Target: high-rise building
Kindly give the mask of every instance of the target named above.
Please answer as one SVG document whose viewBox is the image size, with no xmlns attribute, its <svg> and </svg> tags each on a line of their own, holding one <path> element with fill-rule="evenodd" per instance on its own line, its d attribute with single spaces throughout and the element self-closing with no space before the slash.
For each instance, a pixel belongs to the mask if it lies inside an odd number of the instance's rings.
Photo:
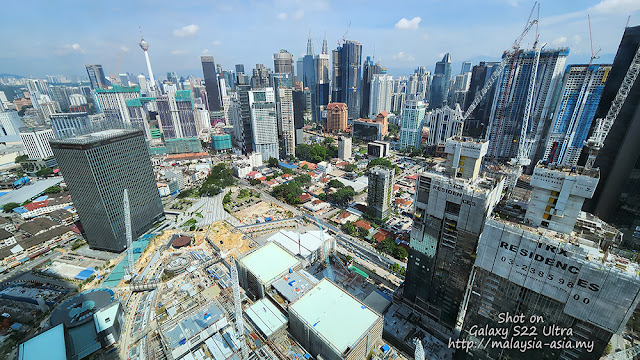
<svg viewBox="0 0 640 360">
<path fill-rule="evenodd" d="M 137 80 L 141 90 L 141 93 L 146 95 L 149 94 L 148 88 L 147 81 L 144 75 L 141 74 L 137 76 Z"/>
<path fill-rule="evenodd" d="M 371 118 L 382 112 L 389 112 L 392 110 L 391 106 L 391 102 L 393 87 L 393 76 L 386 74 L 386 69 L 382 69 L 379 74 L 372 75 L 370 86 L 370 101 L 368 102 L 369 108 L 369 114 L 362 117 L 369 117 Z"/>
<path fill-rule="evenodd" d="M 504 182 L 479 176 L 482 159 L 487 151 L 488 145 L 487 141 L 476 141 L 466 138 L 449 138 L 446 143 L 445 151 L 447 158 L 442 172 L 427 172 L 419 173 L 417 178 L 413 227 L 411 231 L 408 262 L 402 298 L 415 309 L 440 326 L 428 326 L 440 335 L 452 332 L 457 327 L 465 292 L 475 259 L 475 248 L 483 228 L 484 220 L 491 212 L 500 199 Z"/>
<path fill-rule="evenodd" d="M 50 117 L 51 126 L 57 139 L 62 139 L 87 134 L 94 131 L 94 127 L 89 118 L 87 113 L 61 113 L 59 114 L 55 114 Z M 98 130 L 103 130 L 99 128 Z"/>
<path fill-rule="evenodd" d="M 594 166 L 600 169 L 601 178 L 600 183 L 592 199 L 586 201 L 584 208 L 586 212 L 591 212 L 621 229 L 624 233 L 624 238 L 631 239 L 636 226 L 640 226 L 640 187 L 639 183 L 640 175 L 640 144 L 636 134 L 640 133 L 640 103 L 636 100 L 640 98 L 640 78 L 637 78 L 631 88 L 597 155 Z M 595 116 L 596 120 L 605 118 L 618 91 L 640 44 L 640 26 L 626 28 L 620 44 L 605 86 Z M 589 136 L 591 136 L 596 127 L 594 122 L 591 128 Z"/>
<path fill-rule="evenodd" d="M 419 100 L 406 100 L 402 108 L 400 131 L 400 149 L 404 149 L 409 146 L 419 147 L 422 134 L 422 129 L 426 110 L 426 106 L 424 102 Z"/>
<path fill-rule="evenodd" d="M 347 160 L 352 158 L 352 139 L 349 137 L 343 136 L 339 136 L 338 139 L 338 158 L 343 160 Z"/>
<path fill-rule="evenodd" d="M 260 89 L 265 88 L 271 86 L 269 81 L 272 71 L 263 64 L 256 64 L 256 66 L 253 70 L 253 75 L 251 81 L 252 88 L 256 89 Z"/>
<path fill-rule="evenodd" d="M 107 87 L 107 83 L 106 79 L 102 65 L 96 64 L 90 65 L 85 65 L 89 79 L 90 83 L 91 89 L 105 88 Z"/>
<path fill-rule="evenodd" d="M 292 89 L 287 87 L 280 87 L 278 90 L 279 93 L 277 105 L 278 121 L 280 125 L 281 137 L 282 140 L 281 151 L 284 158 L 288 156 L 295 157 L 295 148 L 296 144 L 295 135 L 293 97 Z"/>
<path fill-rule="evenodd" d="M 24 127 L 19 129 L 20 133 L 19 134 L 23 144 L 27 152 L 29 160 L 41 160 L 53 157 L 53 153 L 50 146 L 49 141 L 55 137 L 53 130 L 47 126 L 37 126 L 39 127 L 29 128 Z"/>
<path fill-rule="evenodd" d="M 395 174 L 395 170 L 379 166 L 377 166 L 369 170 L 368 178 L 367 201 L 367 213 L 372 216 L 379 219 L 387 219 L 391 213 L 391 208 L 393 197 L 393 189 Z"/>
<path fill-rule="evenodd" d="M 472 63 L 469 61 L 463 61 L 461 67 L 461 71 L 460 75 L 463 75 L 471 72 L 472 70 Z"/>
<path fill-rule="evenodd" d="M 195 117 L 193 103 L 190 90 L 180 90 L 180 91 L 168 93 L 156 98 L 156 102 L 158 109 L 158 115 L 159 125 L 165 139 L 198 137 L 198 133 L 196 127 Z"/>
<path fill-rule="evenodd" d="M 347 130 L 348 116 L 348 106 L 344 103 L 331 103 L 327 105 L 327 117 L 326 132 L 338 132 Z"/>
<path fill-rule="evenodd" d="M 44 112 L 43 104 L 48 103 L 52 101 L 52 95 L 48 85 L 47 81 L 40 79 L 27 79 L 26 84 L 27 89 L 30 95 L 30 98 L 35 109 Z"/>
<path fill-rule="evenodd" d="M 637 276 L 639 269 L 636 263 L 621 258 L 609 251 L 610 239 L 620 237 L 615 229 L 593 217 L 599 224 L 599 231 L 585 233 L 579 230 L 578 215 L 582 201 L 592 195 L 598 181 L 598 171 L 547 166 L 540 163 L 534 169 L 531 182 L 533 194 L 539 198 L 527 208 L 525 220 L 519 213 L 506 217 L 488 219 L 478 242 L 477 257 L 466 296 L 467 302 L 461 336 L 465 340 L 478 341 L 469 328 L 498 327 L 498 313 L 521 314 L 526 320 L 535 315 L 544 321 L 544 328 L 572 328 L 571 333 L 561 335 L 540 331 L 535 339 L 544 344 L 561 339 L 572 344 L 579 342 L 588 346 L 554 347 L 543 346 L 526 350 L 527 358 L 544 359 L 600 359 L 613 334 L 624 329 L 640 300 L 640 281 Z M 522 351 L 514 349 L 488 348 L 470 350 L 474 359 L 521 358 Z M 565 210 L 551 209 L 546 217 L 540 217 L 540 210 L 555 206 L 566 201 Z M 489 343 L 497 339 L 490 335 L 483 340 Z M 546 221 L 550 222 L 543 231 L 538 227 Z M 541 329 L 542 325 L 531 324 Z"/>
<path fill-rule="evenodd" d="M 251 111 L 251 107 L 249 99 L 249 91 L 251 90 L 251 86 L 247 84 L 239 84 L 237 88 L 239 103 L 240 121 L 239 125 L 241 129 L 240 133 L 242 137 L 241 142 L 241 147 L 244 154 L 249 154 L 255 151 L 255 147 L 253 139 L 253 125 Z"/>
<path fill-rule="evenodd" d="M 291 78 L 295 80 L 294 63 L 293 55 L 286 50 L 282 49 L 278 53 L 273 54 L 274 62 L 274 73 L 284 73 L 291 74 Z"/>
<path fill-rule="evenodd" d="M 236 75 L 239 74 L 244 74 L 245 72 L 244 65 L 242 64 L 236 64 L 235 67 Z"/>
<path fill-rule="evenodd" d="M 167 80 L 173 84 L 176 85 L 180 84 L 176 73 L 174 72 L 167 72 Z M 125 84 L 123 83 L 123 85 L 127 85 Z"/>
<path fill-rule="evenodd" d="M 302 59 L 302 77 L 301 77 L 304 87 L 310 89 L 311 99 L 311 107 L 307 109 L 310 113 L 313 121 L 317 121 L 318 111 L 312 111 L 316 106 L 316 100 L 317 102 L 316 93 L 316 72 L 314 56 L 314 50 L 311 35 L 309 35 L 307 46 L 307 51 L 305 55 Z"/>
<path fill-rule="evenodd" d="M 222 101 L 219 86 L 218 77 L 214 60 L 214 56 L 201 56 L 201 61 L 202 65 L 205 84 L 206 92 L 207 92 L 208 108 L 209 111 L 220 111 L 222 108 Z"/>
<path fill-rule="evenodd" d="M 505 66 L 504 70 L 498 79 L 486 137 L 489 141 L 488 157 L 499 160 L 508 160 L 517 156 L 521 131 L 529 90 L 533 66 L 536 56 L 536 51 L 530 50 L 519 50 L 516 59 Z M 522 146 L 530 146 L 529 158 L 533 167 L 544 151 L 544 143 L 549 125 L 550 114 L 554 109 L 554 91 L 562 77 L 562 73 L 569 49 L 558 49 L 544 50 L 540 53 L 531 111 L 528 121 L 527 139 L 529 143 Z"/>
<path fill-rule="evenodd" d="M 120 130 L 103 131 L 66 139 L 50 139 L 51 147 L 67 184 L 76 209 L 86 234 L 87 241 L 91 248 L 118 252 L 123 251 L 127 245 L 122 199 L 124 190 L 127 189 L 130 203 L 132 229 L 134 237 L 140 236 L 153 226 L 155 222 L 165 218 L 149 156 L 147 145 L 140 130 Z"/>
<path fill-rule="evenodd" d="M 362 53 L 362 45 L 355 41 L 347 40 L 333 52 L 333 87 L 331 101 L 335 103 L 346 103 L 348 108 L 350 119 L 358 118 L 360 114 L 360 92 Z"/>
<path fill-rule="evenodd" d="M 150 81 L 148 85 L 148 89 L 147 89 L 150 95 L 155 95 L 156 88 L 157 86 L 152 70 L 148 53 L 149 44 L 145 41 L 142 35 L 141 36 L 141 41 L 139 44 L 144 53 L 148 72 Z"/>
<path fill-rule="evenodd" d="M 131 119 L 126 102 L 128 100 L 140 98 L 140 90 L 139 86 L 125 87 L 118 85 L 114 85 L 108 89 L 101 88 L 94 90 L 98 101 L 97 102 L 99 107 L 105 115 L 105 127 L 102 129 L 130 127 L 131 125 Z"/>
<path fill-rule="evenodd" d="M 315 89 L 315 105 L 312 111 L 316 115 L 312 115 L 316 121 L 320 121 L 322 113 L 331 100 L 330 81 L 331 81 L 329 69 L 329 54 L 325 52 L 326 46 L 323 46 L 323 52 L 314 57 L 315 75 L 316 86 Z M 326 37 L 324 42 L 326 45 Z"/>
<path fill-rule="evenodd" d="M 426 112 L 425 117 L 424 124 L 428 129 L 428 137 L 426 145 L 433 147 L 439 147 L 443 148 L 446 144 L 447 139 L 451 137 L 458 137 L 462 135 L 463 122 L 462 121 L 463 114 L 459 104 L 455 104 L 454 108 L 450 108 L 447 104 L 443 107 Z"/>
<path fill-rule="evenodd" d="M 23 126 L 17 111 L 11 111 L 6 111 L 0 112 L 0 136 L 15 136 L 19 134 L 19 129 Z"/>
<path fill-rule="evenodd" d="M 274 89 L 269 87 L 259 90 L 253 90 L 248 92 L 248 98 L 251 116 L 251 123 L 254 151 L 261 153 L 263 161 L 267 162 L 271 157 L 279 159 L 278 135 L 276 101 Z"/>
<path fill-rule="evenodd" d="M 565 71 L 560 92 L 560 98 L 557 104 L 550 130 L 543 159 L 549 162 L 571 167 L 576 165 L 587 137 L 589 129 L 593 121 L 597 107 L 611 69 L 611 65 L 569 65 Z"/>
<path fill-rule="evenodd" d="M 432 109 L 438 108 L 445 105 L 449 91 L 449 84 L 451 77 L 451 57 L 449 53 L 446 53 L 441 61 L 436 63 L 435 70 L 431 86 L 431 95 L 429 104 L 429 108 Z"/>
<path fill-rule="evenodd" d="M 488 125 L 491 109 L 496 87 L 496 82 L 494 82 L 491 87 L 485 95 L 480 101 L 474 110 L 465 121 L 465 130 L 470 131 L 474 129 L 472 134 L 478 136 Z M 473 66 L 469 89 L 467 93 L 463 109 L 465 111 L 469 108 L 477 93 L 481 91 L 485 84 L 496 69 L 499 64 L 498 62 L 480 62 L 479 65 Z"/>
<path fill-rule="evenodd" d="M 372 81 L 374 75 L 382 73 L 382 68 L 380 63 L 374 64 L 370 57 L 368 55 L 363 64 L 362 82 L 361 97 L 360 118 L 367 118 L 371 114 L 376 114 L 380 111 L 372 111 L 370 105 L 372 94 Z M 388 111 L 390 109 L 384 109 Z M 386 75 L 386 69 L 385 72 Z"/>
</svg>

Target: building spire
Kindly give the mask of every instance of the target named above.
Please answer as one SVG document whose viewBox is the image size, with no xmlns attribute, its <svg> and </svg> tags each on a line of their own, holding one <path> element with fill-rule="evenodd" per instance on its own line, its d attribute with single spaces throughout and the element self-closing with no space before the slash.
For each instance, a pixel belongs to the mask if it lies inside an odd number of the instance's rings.
<svg viewBox="0 0 640 360">
<path fill-rule="evenodd" d="M 322 48 L 322 54 L 328 54 L 328 42 L 326 36 L 326 31 L 325 33 Z"/>
<path fill-rule="evenodd" d="M 314 55 L 313 44 L 311 34 L 309 33 L 308 41 L 307 46 L 307 51 L 306 55 Z"/>
</svg>

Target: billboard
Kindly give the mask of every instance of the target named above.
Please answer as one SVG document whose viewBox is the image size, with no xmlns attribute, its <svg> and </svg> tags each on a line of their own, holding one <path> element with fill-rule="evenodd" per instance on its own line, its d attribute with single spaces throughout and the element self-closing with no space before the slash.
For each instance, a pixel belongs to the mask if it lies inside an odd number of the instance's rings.
<svg viewBox="0 0 640 360">
<path fill-rule="evenodd" d="M 564 313 L 575 318 L 592 323 L 602 328 L 615 333 L 626 323 L 639 301 L 640 279 L 637 272 L 624 268 L 635 264 L 625 264 L 621 259 L 616 262 L 611 256 L 606 262 L 601 261 L 604 255 L 597 249 L 570 243 L 541 229 L 537 231 L 530 228 L 493 219 L 488 219 L 478 243 L 477 257 L 475 265 L 519 285 L 565 304 Z"/>
</svg>

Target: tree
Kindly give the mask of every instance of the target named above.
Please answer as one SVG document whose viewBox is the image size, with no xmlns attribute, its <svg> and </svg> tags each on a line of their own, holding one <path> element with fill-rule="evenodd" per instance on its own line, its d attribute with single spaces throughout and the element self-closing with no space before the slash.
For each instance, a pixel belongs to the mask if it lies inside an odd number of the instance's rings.
<svg viewBox="0 0 640 360">
<path fill-rule="evenodd" d="M 45 167 L 41 169 L 37 171 L 36 171 L 35 175 L 41 177 L 46 177 L 52 174 L 53 174 L 53 169 L 52 169 L 48 167 Z"/>
<path fill-rule="evenodd" d="M 348 164 L 344 166 L 344 170 L 348 172 L 354 172 L 358 170 L 357 166 L 353 164 Z"/>
<path fill-rule="evenodd" d="M 15 158 L 15 163 L 20 163 L 25 161 L 28 160 L 28 155 L 20 155 Z"/>
<path fill-rule="evenodd" d="M 248 180 L 250 184 L 255 186 L 261 184 L 261 181 L 257 179 L 250 179 Z"/>
<path fill-rule="evenodd" d="M 288 203 L 288 204 L 293 205 L 300 203 L 299 196 L 303 194 L 303 191 L 298 183 L 294 180 L 287 183 L 276 186 L 273 190 L 272 193 L 273 196 Z"/>
<path fill-rule="evenodd" d="M 271 167 L 276 167 L 280 164 L 279 163 L 278 159 L 274 158 L 275 157 L 270 157 L 268 160 L 268 165 Z"/>
<path fill-rule="evenodd" d="M 345 205 L 351 202 L 355 196 L 355 190 L 350 186 L 340 188 L 340 189 L 330 195 L 331 201 L 338 205 Z"/>
<path fill-rule="evenodd" d="M 393 256 L 400 260 L 404 260 L 407 258 L 408 254 L 407 250 L 404 247 L 400 246 L 396 246 L 395 250 L 394 248 Z"/>
<path fill-rule="evenodd" d="M 288 168 L 283 168 L 282 170 L 284 174 L 294 175 L 294 171 L 292 169 Z"/>
<path fill-rule="evenodd" d="M 347 263 L 349 263 L 353 261 L 353 257 L 352 257 L 349 255 L 347 255 L 346 258 Z"/>
<path fill-rule="evenodd" d="M 309 169 L 308 165 L 306 164 L 305 163 L 302 167 L 303 170 L 308 171 Z"/>
<path fill-rule="evenodd" d="M 311 184 L 312 178 L 307 174 L 303 174 L 298 176 L 294 179 L 302 186 L 306 186 L 310 184 Z"/>
<path fill-rule="evenodd" d="M 363 228 L 359 227 L 357 227 L 357 232 L 359 237 L 365 238 L 369 235 L 369 231 Z"/>
<path fill-rule="evenodd" d="M 57 194 L 58 193 L 62 192 L 62 189 L 58 186 L 52 186 L 46 189 L 45 188 L 44 194 L 49 195 Z"/>
<path fill-rule="evenodd" d="M 332 188 L 340 189 L 345 187 L 345 185 L 343 183 L 336 179 L 332 179 L 327 183 L 327 187 Z"/>
<path fill-rule="evenodd" d="M 385 167 L 390 169 L 394 169 L 396 174 L 400 174 L 400 168 L 389 160 L 384 158 L 376 158 L 372 160 L 367 164 L 367 169 L 369 169 L 376 166 L 380 166 Z"/>
<path fill-rule="evenodd" d="M 7 203 L 2 206 L 3 211 L 8 213 L 12 211 L 15 207 L 16 208 L 20 206 L 20 204 L 13 202 L 9 202 L 11 203 Z"/>
<path fill-rule="evenodd" d="M 323 141 L 321 142 L 325 145 L 331 145 L 336 141 L 333 138 L 329 137 L 325 137 Z"/>
</svg>

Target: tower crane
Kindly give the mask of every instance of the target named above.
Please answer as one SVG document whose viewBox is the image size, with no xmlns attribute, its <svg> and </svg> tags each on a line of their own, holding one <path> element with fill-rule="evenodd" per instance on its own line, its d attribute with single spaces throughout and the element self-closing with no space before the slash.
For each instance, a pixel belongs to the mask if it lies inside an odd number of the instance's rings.
<svg viewBox="0 0 640 360">
<path fill-rule="evenodd" d="M 351 22 L 350 22 L 346 30 L 342 36 L 341 41 L 339 39 L 338 44 L 339 47 L 345 43 L 345 39 L 348 32 L 350 28 L 351 24 Z"/>
<path fill-rule="evenodd" d="M 123 201 L 124 211 L 125 231 L 127 243 L 127 260 L 128 264 L 126 270 L 126 274 L 124 277 L 125 281 L 132 281 L 135 275 L 132 243 L 133 239 L 131 220 L 130 206 L 128 194 L 128 189 L 124 189 Z"/>
<path fill-rule="evenodd" d="M 321 230 L 322 244 L 323 253 L 325 264 L 327 271 L 327 276 L 330 280 L 334 281 L 334 276 L 329 257 L 329 249 L 327 249 L 327 242 L 325 239 L 324 229 L 323 228 L 318 220 L 317 215 L 314 213 L 315 220 L 317 225 L 319 226 Z"/>
<path fill-rule="evenodd" d="M 121 51 L 116 69 L 115 74 L 113 73 L 111 73 L 111 79 L 114 84 L 118 82 L 118 78 L 119 70 L 123 56 L 124 52 L 124 49 L 121 49 Z"/>
<path fill-rule="evenodd" d="M 591 136 L 585 143 L 588 150 L 588 157 L 584 168 L 589 169 L 593 167 L 596 157 L 604 142 L 624 103 L 640 72 L 640 47 L 639 45 L 615 97 L 609 109 L 605 118 L 598 118 Z"/>
</svg>

